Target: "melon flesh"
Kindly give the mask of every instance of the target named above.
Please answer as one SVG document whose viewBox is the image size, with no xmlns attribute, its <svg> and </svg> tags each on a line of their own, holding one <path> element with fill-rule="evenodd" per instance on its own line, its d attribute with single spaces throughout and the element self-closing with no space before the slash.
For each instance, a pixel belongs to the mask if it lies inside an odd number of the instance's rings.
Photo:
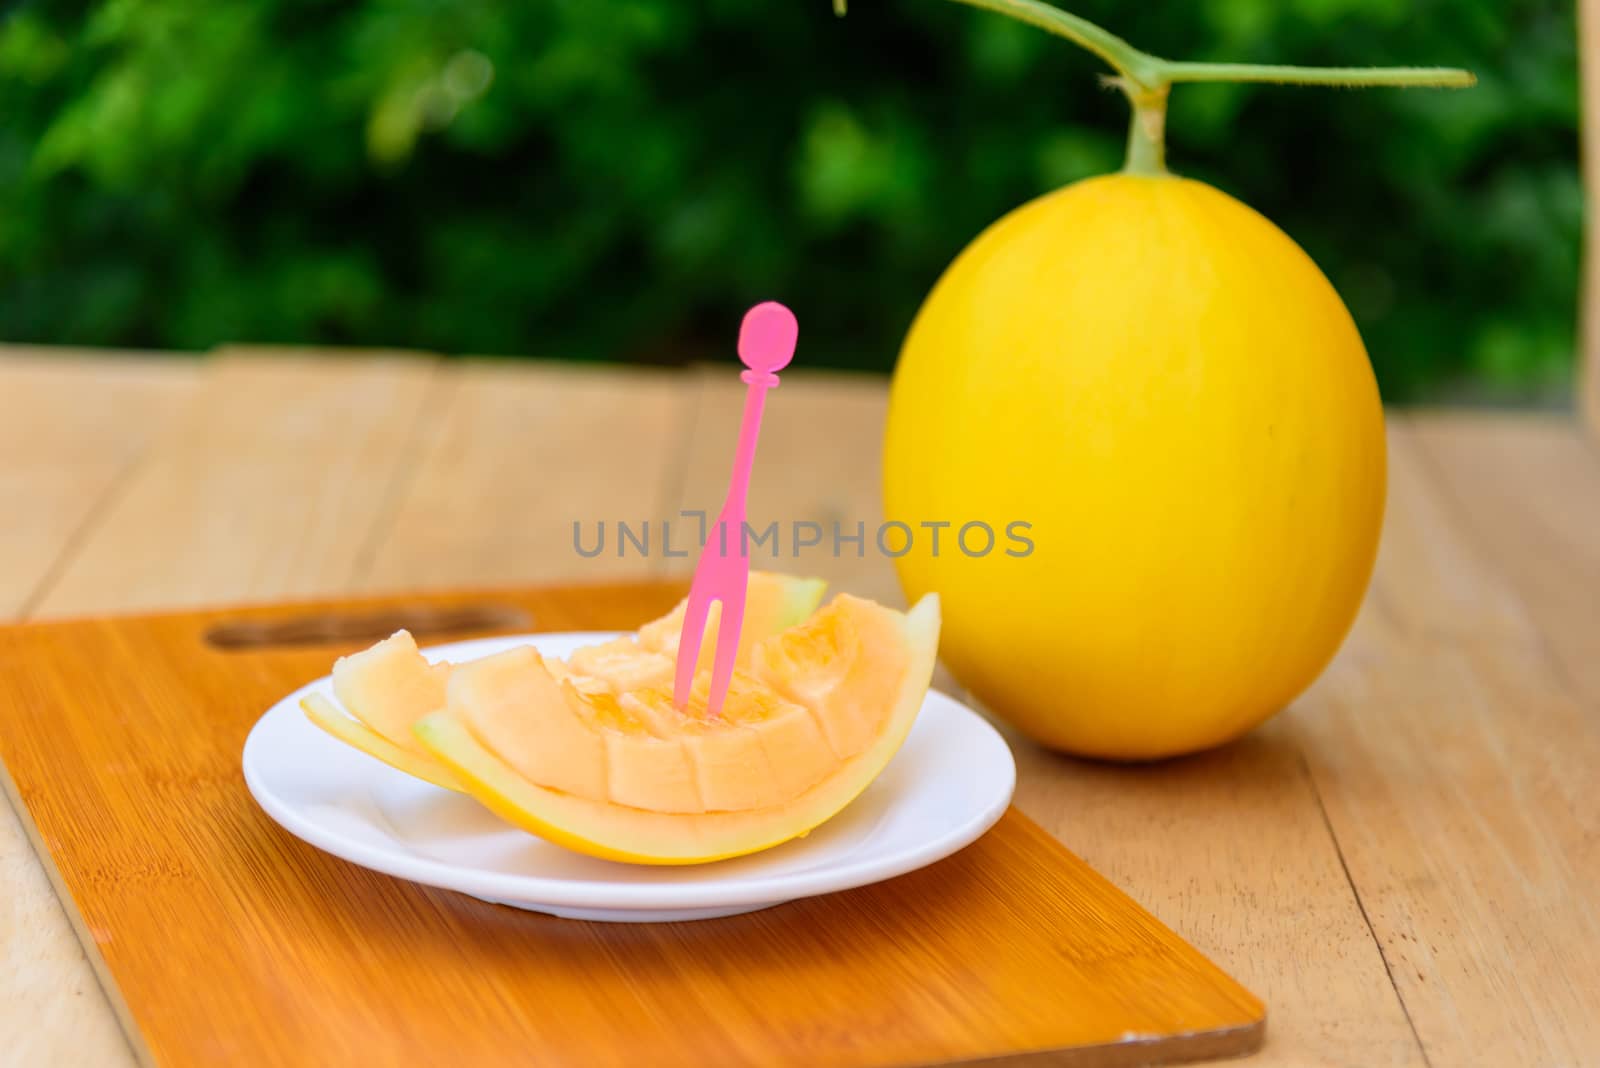
<svg viewBox="0 0 1600 1068">
<path fill-rule="evenodd" d="M 421 653 L 410 633 L 403 630 L 365 650 L 336 660 L 332 673 L 333 688 L 344 712 L 319 695 L 311 695 L 301 701 L 301 708 L 312 722 L 335 737 L 404 772 L 451 790 L 461 790 L 453 775 L 417 739 L 411 728 L 418 719 L 444 707 L 450 664 L 431 664 Z"/>
<path fill-rule="evenodd" d="M 420 741 L 411 728 L 419 719 L 446 706 L 446 689 L 453 665 L 429 663 L 408 632 L 403 630 L 365 650 L 337 660 L 331 676 L 341 709 L 317 694 L 300 702 L 308 719 L 334 737 L 422 780 L 459 791 L 455 777 Z M 639 634 L 578 651 L 570 663 L 541 660 L 553 678 L 564 681 L 581 694 L 621 693 L 664 682 L 670 685 L 686 602 L 681 602 L 672 612 L 642 627 Z M 825 585 L 821 580 L 752 571 L 748 587 L 746 613 L 741 633 L 741 660 L 748 660 L 752 648 L 760 641 L 808 617 L 821 601 Z M 714 649 L 718 615 L 715 605 L 706 629 L 705 649 Z M 670 771 L 660 753 L 644 754 L 648 767 L 661 766 L 663 775 Z M 643 781 L 622 772 L 624 782 Z M 625 768 L 629 755 L 623 754 L 618 766 Z M 697 809 L 685 796 L 681 803 Z"/>
<path fill-rule="evenodd" d="M 416 720 L 444 706 L 449 664 L 431 664 L 420 652 L 412 635 L 404 629 L 363 651 L 337 660 L 332 671 L 333 692 L 350 713 L 378 734 L 403 749 L 427 755 L 410 729 Z"/>
<path fill-rule="evenodd" d="M 698 863 L 759 851 L 804 834 L 842 809 L 876 777 L 900 747 L 920 708 L 934 667 L 939 627 L 938 598 L 929 595 L 905 615 L 843 594 L 808 622 L 755 644 L 719 718 L 706 714 L 703 676 L 687 710 L 676 710 L 665 687 L 650 687 L 595 702 L 565 679 L 557 679 L 535 653 L 489 659 L 459 668 L 450 679 L 447 708 L 418 721 L 414 732 L 472 794 L 514 825 L 578 851 L 612 859 L 658 864 Z"/>
<path fill-rule="evenodd" d="M 687 599 L 664 616 L 641 627 L 637 633 L 577 651 L 569 659 L 569 666 L 580 689 L 602 686 L 618 694 L 653 686 L 672 685 Z M 755 571 L 750 576 L 735 665 L 746 666 L 757 643 L 809 617 L 820 603 L 826 586 L 824 580 L 796 578 Z M 721 603 L 717 601 L 710 606 L 696 667 L 696 675 L 711 670 L 720 626 Z"/>
</svg>

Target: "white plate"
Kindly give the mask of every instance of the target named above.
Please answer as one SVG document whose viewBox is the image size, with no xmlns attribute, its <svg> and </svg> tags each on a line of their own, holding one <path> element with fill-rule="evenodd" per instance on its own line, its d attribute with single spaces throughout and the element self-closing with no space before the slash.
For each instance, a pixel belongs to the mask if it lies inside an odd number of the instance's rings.
<svg viewBox="0 0 1600 1068">
<path fill-rule="evenodd" d="M 333 696 L 326 676 L 281 699 L 257 722 L 245 744 L 242 767 L 249 789 L 261 807 L 290 833 L 329 853 L 378 872 L 504 904 L 566 917 L 613 921 L 670 921 L 730 915 L 888 879 L 942 859 L 972 842 L 996 822 L 1010 801 L 1015 781 L 1015 764 L 1006 743 L 982 717 L 948 696 L 930 691 L 904 746 L 878 779 L 844 811 L 805 837 L 764 852 L 705 865 L 670 867 L 630 865 L 582 856 L 514 829 L 471 799 L 416 780 L 328 736 L 305 718 L 297 702 L 311 691 Z M 429 659 L 468 660 L 530 642 L 546 655 L 561 656 L 615 634 L 565 633 L 478 639 L 426 649 Z"/>
</svg>

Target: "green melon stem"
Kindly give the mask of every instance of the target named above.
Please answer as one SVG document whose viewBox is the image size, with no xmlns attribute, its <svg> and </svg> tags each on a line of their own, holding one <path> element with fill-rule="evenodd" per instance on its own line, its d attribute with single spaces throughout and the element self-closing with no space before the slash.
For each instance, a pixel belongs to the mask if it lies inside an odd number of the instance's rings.
<svg viewBox="0 0 1600 1068">
<path fill-rule="evenodd" d="M 1164 175 L 1168 173 L 1165 162 L 1165 131 L 1169 86 L 1163 85 L 1153 89 L 1144 88 L 1116 79 L 1129 100 L 1132 108 L 1124 168 L 1126 173 L 1149 175 Z"/>
<path fill-rule="evenodd" d="M 1004 15 L 1069 40 L 1099 57 L 1117 72 L 1109 81 L 1123 91 L 1132 108 L 1125 171 L 1134 174 L 1166 175 L 1165 142 L 1166 109 L 1171 86 L 1179 82 L 1248 82 L 1349 87 L 1406 87 L 1467 88 L 1477 83 L 1475 75 L 1464 69 L 1424 67 L 1321 67 L 1172 61 L 1147 53 L 1092 22 L 1040 0 L 954 0 L 959 3 Z M 844 15 L 847 0 L 833 0 L 835 13 Z"/>
</svg>

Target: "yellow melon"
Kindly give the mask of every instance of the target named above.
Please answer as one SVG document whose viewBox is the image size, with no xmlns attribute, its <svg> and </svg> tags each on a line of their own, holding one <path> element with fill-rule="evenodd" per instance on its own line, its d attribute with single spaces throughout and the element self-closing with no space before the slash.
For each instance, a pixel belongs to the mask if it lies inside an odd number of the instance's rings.
<svg viewBox="0 0 1600 1068">
<path fill-rule="evenodd" d="M 423 716 L 444 708 L 452 664 L 429 664 L 410 634 L 403 630 L 368 649 L 336 661 L 332 674 L 334 691 L 342 708 L 317 693 L 301 700 L 302 709 L 313 723 L 340 740 L 410 775 L 453 790 L 462 789 L 453 774 L 418 740 L 411 727 Z M 583 692 L 629 691 L 671 679 L 685 608 L 682 602 L 672 612 L 642 627 L 638 634 L 580 651 L 571 664 L 549 660 L 550 671 Z M 808 617 L 820 602 L 826 585 L 820 580 L 753 571 L 748 587 L 746 611 L 741 631 L 741 660 L 762 640 Z M 703 648 L 714 651 L 719 605 L 714 607 L 707 624 Z"/>
<path fill-rule="evenodd" d="M 926 695 L 936 656 L 940 618 L 937 597 L 926 597 L 908 613 L 901 613 L 843 594 L 806 622 L 751 644 L 720 715 L 709 715 L 705 697 L 708 673 L 702 673 L 686 710 L 672 704 L 670 674 L 634 689 L 587 688 L 531 648 L 519 648 L 456 668 L 448 683 L 447 707 L 415 723 L 415 734 L 467 791 L 510 822 L 550 841 L 596 856 L 643 863 L 687 865 L 760 851 L 806 833 L 841 810 L 875 779 L 902 744 Z"/>
</svg>

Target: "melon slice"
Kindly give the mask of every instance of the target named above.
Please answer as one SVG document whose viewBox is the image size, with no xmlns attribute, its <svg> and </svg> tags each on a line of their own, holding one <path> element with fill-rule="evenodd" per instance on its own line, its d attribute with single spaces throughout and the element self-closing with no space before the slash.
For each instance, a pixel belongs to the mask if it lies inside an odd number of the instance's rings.
<svg viewBox="0 0 1600 1068">
<path fill-rule="evenodd" d="M 316 693 L 301 700 L 301 708 L 312 722 L 338 739 L 422 780 L 454 790 L 462 789 L 452 774 L 419 740 L 410 728 L 422 717 L 446 706 L 446 684 L 453 666 L 427 662 L 409 633 L 403 630 L 363 651 L 337 660 L 332 671 L 334 690 L 342 709 Z M 672 612 L 642 627 L 639 634 L 583 650 L 568 664 L 555 660 L 544 662 L 553 676 L 567 681 L 581 693 L 623 692 L 671 680 L 685 607 L 681 602 Z M 741 661 L 759 641 L 807 618 L 819 604 L 826 584 L 819 580 L 753 571 L 748 585 L 746 614 L 741 631 Z M 714 650 L 719 606 L 714 606 L 707 625 L 703 648 Z"/>
<path fill-rule="evenodd" d="M 421 780 L 458 792 L 464 792 L 448 769 L 430 754 L 421 755 L 407 751 L 344 712 L 320 694 L 312 694 L 300 700 L 301 708 L 310 721 L 337 739 Z"/>
<path fill-rule="evenodd" d="M 449 682 L 446 708 L 415 723 L 415 734 L 473 796 L 514 825 L 570 849 L 610 859 L 653 864 L 699 863 L 755 852 L 805 834 L 837 813 L 873 781 L 899 749 L 919 711 L 933 672 L 939 629 L 938 600 L 930 595 L 904 614 L 843 594 L 805 623 L 755 643 L 719 717 L 706 713 L 704 673 L 686 710 L 673 708 L 669 683 L 621 693 L 584 693 L 527 649 L 458 667 Z"/>
<path fill-rule="evenodd" d="M 445 706 L 446 684 L 451 668 L 450 664 L 431 664 L 421 653 L 410 633 L 403 630 L 367 649 L 335 661 L 332 673 L 333 689 L 346 714 L 316 693 L 300 701 L 302 709 L 312 722 L 330 734 L 400 770 L 434 784 L 457 790 L 461 789 L 450 772 L 420 743 L 410 728 L 416 720 Z"/>
</svg>

